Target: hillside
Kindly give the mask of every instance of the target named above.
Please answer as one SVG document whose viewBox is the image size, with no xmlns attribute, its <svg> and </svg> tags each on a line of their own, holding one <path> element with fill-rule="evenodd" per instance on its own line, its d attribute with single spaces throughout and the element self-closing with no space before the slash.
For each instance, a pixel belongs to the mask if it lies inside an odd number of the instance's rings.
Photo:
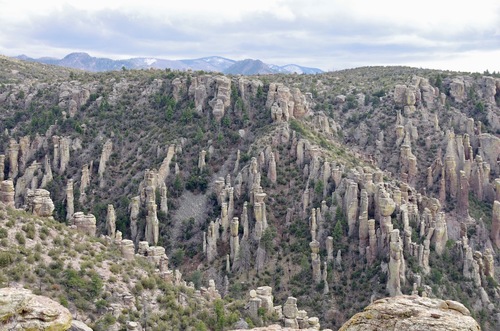
<svg viewBox="0 0 500 331">
<path fill-rule="evenodd" d="M 1 57 L 0 76 L 0 200 L 5 203 L 2 254 L 9 254 L 7 276 L 2 279 L 2 287 L 12 282 L 46 291 L 97 328 L 104 318 L 118 329 L 130 320 L 139 321 L 143 298 L 133 290 L 140 282 L 153 303 L 150 326 L 159 330 L 172 315 L 181 321 L 170 329 L 217 329 L 242 328 L 234 323 L 241 319 L 255 326 L 278 321 L 289 326 L 317 326 L 315 316 L 323 328 L 336 329 L 371 302 L 384 297 L 410 294 L 461 301 L 485 331 L 499 329 L 500 167 L 500 77 L 399 67 L 368 67 L 314 75 L 237 76 L 166 70 L 134 70 L 94 73 L 76 71 Z M 91 281 L 94 273 L 105 274 L 99 291 L 82 303 L 75 300 L 67 281 L 50 274 L 51 265 L 56 264 L 59 277 L 80 269 L 79 276 Z M 165 249 L 170 273 L 177 269 L 190 287 L 157 277 L 166 264 L 157 261 Z M 136 304 L 110 320 L 111 307 L 125 303 L 122 293 L 133 296 Z M 198 295 L 216 292 L 221 294 L 222 301 L 209 297 L 201 310 Z M 226 322 L 217 326 L 217 306 L 225 306 Z M 33 226 L 36 233 L 23 245 L 15 237 L 17 232 L 27 236 Z M 164 313 L 161 296 L 172 298 L 163 303 L 173 311 Z M 26 253 L 16 254 L 17 247 L 25 245 Z M 140 255 L 129 260 L 131 249 Z M 95 239 L 82 239 L 82 231 Z M 92 255 L 92 267 L 84 263 Z"/>
</svg>

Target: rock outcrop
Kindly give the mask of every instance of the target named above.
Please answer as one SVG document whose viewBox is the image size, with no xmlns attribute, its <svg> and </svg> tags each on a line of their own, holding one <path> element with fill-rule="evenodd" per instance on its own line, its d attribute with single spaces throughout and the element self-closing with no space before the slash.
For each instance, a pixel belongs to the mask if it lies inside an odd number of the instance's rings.
<svg viewBox="0 0 500 331">
<path fill-rule="evenodd" d="M 74 213 L 72 218 L 70 222 L 70 224 L 76 226 L 76 229 L 81 232 L 91 236 L 95 236 L 96 234 L 96 219 L 94 215 L 90 214 L 86 215 L 82 212 L 78 212 Z"/>
<path fill-rule="evenodd" d="M 2 330 L 26 330 L 35 331 L 39 330 L 62 331 L 68 330 L 71 326 L 72 322 L 72 318 L 71 314 L 67 308 L 47 297 L 35 295 L 30 291 L 25 289 L 11 288 L 0 288 L 0 321 Z"/>
<path fill-rule="evenodd" d="M 273 120 L 277 122 L 287 121 L 291 118 L 300 118 L 309 113 L 310 102 L 306 97 L 298 88 L 289 88 L 280 83 L 270 83 L 269 88 L 268 95 L 266 103 L 266 107 L 270 109 Z"/>
<path fill-rule="evenodd" d="M 26 201 L 27 209 L 30 212 L 34 215 L 42 217 L 47 217 L 52 216 L 55 207 L 53 202 L 50 196 L 50 192 L 44 189 L 40 189 L 32 190 L 28 189 L 26 197 Z"/>
<path fill-rule="evenodd" d="M 374 302 L 359 313 L 355 315 L 341 327 L 339 331 L 371 331 L 380 330 L 393 331 L 405 330 L 440 331 L 444 330 L 455 331 L 479 331 L 481 329 L 477 322 L 470 316 L 470 312 L 465 306 L 458 302 L 449 300 L 433 299 L 424 297 L 403 295 L 395 297 L 381 299 Z"/>
<path fill-rule="evenodd" d="M 10 180 L 5 180 L 1 182 L 0 187 L 0 201 L 7 207 L 14 208 L 15 206 L 14 195 L 15 197 L 15 191 L 13 181 L 9 179 Z"/>
</svg>

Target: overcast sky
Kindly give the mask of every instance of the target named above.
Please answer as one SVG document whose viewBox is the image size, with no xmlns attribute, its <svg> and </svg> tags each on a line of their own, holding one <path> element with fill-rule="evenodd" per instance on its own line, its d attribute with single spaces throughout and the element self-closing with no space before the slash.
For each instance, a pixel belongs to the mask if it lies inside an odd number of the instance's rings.
<svg viewBox="0 0 500 331">
<path fill-rule="evenodd" d="M 500 71 L 500 0 L 420 0 L 416 1 L 390 0 L 156 0 L 80 0 L 76 1 L 62 0 L 24 1 L 20 0 L 0 0 L 0 53 L 9 56 L 24 54 L 33 57 L 49 56 L 61 58 L 71 52 L 83 51 L 95 56 L 119 59 L 134 57 L 155 57 L 169 59 L 195 58 L 216 55 L 238 60 L 249 58 L 260 59 L 267 63 L 282 65 L 292 63 L 332 70 L 371 65 L 407 65 L 419 67 L 468 71 Z"/>
</svg>

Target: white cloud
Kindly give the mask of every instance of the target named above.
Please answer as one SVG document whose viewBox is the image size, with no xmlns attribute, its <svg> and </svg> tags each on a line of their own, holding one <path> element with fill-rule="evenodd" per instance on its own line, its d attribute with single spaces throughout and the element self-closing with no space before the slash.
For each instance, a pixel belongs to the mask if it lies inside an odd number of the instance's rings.
<svg viewBox="0 0 500 331">
<path fill-rule="evenodd" d="M 249 57 L 284 64 L 293 62 L 327 69 L 379 64 L 397 64 L 455 66 L 466 68 L 489 66 L 489 71 L 500 70 L 494 55 L 500 48 L 500 2 L 496 0 L 481 0 L 477 2 L 421 0 L 416 3 L 392 0 L 265 0 L 239 1 L 215 0 L 210 1 L 102 0 L 75 1 L 49 0 L 36 2 L 0 0 L 0 20 L 3 24 L 0 34 L 0 53 L 13 56 L 22 53 L 32 56 L 62 56 L 72 51 L 86 51 L 94 55 L 122 58 L 126 56 L 155 56 L 167 58 L 184 58 L 213 55 L 220 55 L 238 59 Z"/>
</svg>

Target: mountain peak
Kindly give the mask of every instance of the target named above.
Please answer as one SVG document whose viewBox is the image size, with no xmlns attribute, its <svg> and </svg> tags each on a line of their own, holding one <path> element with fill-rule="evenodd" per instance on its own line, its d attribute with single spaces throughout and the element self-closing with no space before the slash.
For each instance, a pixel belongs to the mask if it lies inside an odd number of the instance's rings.
<svg viewBox="0 0 500 331">
<path fill-rule="evenodd" d="M 238 61 L 219 56 L 211 56 L 194 59 L 175 60 L 171 60 L 149 57 L 141 57 L 122 60 L 114 60 L 107 58 L 102 58 L 94 57 L 85 52 L 73 52 L 60 59 L 44 57 L 35 59 L 23 54 L 16 57 L 17 59 L 79 69 L 89 71 L 106 71 L 119 70 L 123 67 L 130 69 L 144 69 L 151 68 L 162 69 L 169 68 L 175 70 L 199 70 L 211 72 L 222 72 L 228 74 L 235 74 L 249 75 L 260 74 L 289 73 L 301 73 L 314 74 L 323 72 L 319 69 L 303 67 L 294 64 L 282 66 L 269 65 L 258 59 L 246 59 Z"/>
</svg>

